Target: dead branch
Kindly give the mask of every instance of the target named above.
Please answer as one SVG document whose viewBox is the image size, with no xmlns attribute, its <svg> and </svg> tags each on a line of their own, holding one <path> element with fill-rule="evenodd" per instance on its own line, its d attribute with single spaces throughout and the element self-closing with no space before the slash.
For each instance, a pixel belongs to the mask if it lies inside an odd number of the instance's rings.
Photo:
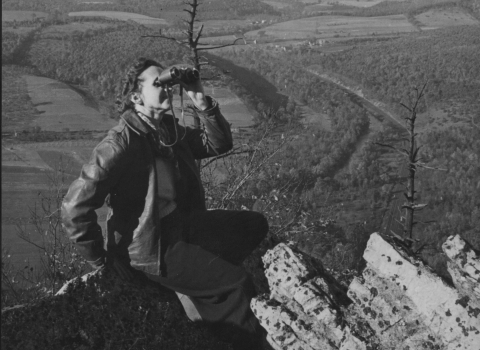
<svg viewBox="0 0 480 350">
<path fill-rule="evenodd" d="M 232 155 L 236 155 L 250 153 L 255 152 L 252 150 L 246 150 L 237 152 L 234 150 L 227 153 L 211 158 L 209 161 L 202 165 L 202 169 L 204 168 L 215 161 Z"/>
</svg>

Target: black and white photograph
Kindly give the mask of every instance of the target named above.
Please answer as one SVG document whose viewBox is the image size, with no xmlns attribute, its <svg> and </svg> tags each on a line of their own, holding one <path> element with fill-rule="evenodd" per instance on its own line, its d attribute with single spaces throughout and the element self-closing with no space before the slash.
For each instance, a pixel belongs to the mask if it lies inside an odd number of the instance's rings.
<svg viewBox="0 0 480 350">
<path fill-rule="evenodd" d="M 2 0 L 1 344 L 4 350 L 480 350 L 480 0 Z"/>
</svg>

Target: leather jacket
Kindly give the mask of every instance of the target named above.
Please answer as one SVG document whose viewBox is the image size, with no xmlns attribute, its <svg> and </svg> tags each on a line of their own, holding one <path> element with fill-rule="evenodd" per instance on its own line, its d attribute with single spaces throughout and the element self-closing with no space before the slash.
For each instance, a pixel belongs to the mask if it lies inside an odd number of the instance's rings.
<svg viewBox="0 0 480 350">
<path fill-rule="evenodd" d="M 71 241 L 75 243 L 78 251 L 94 266 L 104 266 L 107 253 L 112 254 L 138 268 L 150 273 L 160 274 L 160 242 L 161 230 L 157 202 L 157 178 L 155 160 L 153 130 L 130 109 L 122 114 L 118 125 L 111 129 L 103 140 L 96 146 L 88 163 L 83 166 L 80 177 L 71 184 L 62 204 L 62 217 L 65 230 Z M 163 120 L 171 136 L 177 131 L 178 142 L 172 146 L 182 182 L 177 194 L 178 204 L 185 210 L 206 210 L 204 192 L 199 173 L 195 160 L 215 156 L 229 151 L 232 147 L 232 138 L 230 126 L 221 113 L 216 101 L 207 96 L 210 107 L 204 111 L 197 111 L 201 121 L 201 128 L 183 127 L 170 115 L 165 115 Z M 107 218 L 107 251 L 104 247 L 104 240 L 95 210 L 102 207 L 108 196 L 110 209 Z"/>
</svg>

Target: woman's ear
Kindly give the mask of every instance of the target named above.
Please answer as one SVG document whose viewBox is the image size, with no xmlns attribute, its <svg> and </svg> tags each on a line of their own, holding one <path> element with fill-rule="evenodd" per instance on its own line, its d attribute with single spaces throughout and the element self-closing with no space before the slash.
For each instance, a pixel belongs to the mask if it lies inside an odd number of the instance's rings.
<svg viewBox="0 0 480 350">
<path fill-rule="evenodd" d="M 143 102 L 139 94 L 137 93 L 131 93 L 130 98 L 131 101 L 136 104 L 143 105 Z"/>
</svg>

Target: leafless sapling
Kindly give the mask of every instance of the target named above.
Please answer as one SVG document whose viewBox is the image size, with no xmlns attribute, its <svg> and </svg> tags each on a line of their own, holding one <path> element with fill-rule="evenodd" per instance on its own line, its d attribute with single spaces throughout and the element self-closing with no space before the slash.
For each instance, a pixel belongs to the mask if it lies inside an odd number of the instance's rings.
<svg viewBox="0 0 480 350">
<path fill-rule="evenodd" d="M 165 39 L 174 41 L 183 46 L 189 48 L 190 52 L 190 59 L 196 69 L 200 71 L 202 66 L 208 64 L 208 62 L 204 56 L 201 56 L 199 52 L 209 50 L 235 45 L 240 40 L 246 41 L 243 37 L 235 39 L 232 43 L 222 45 L 212 46 L 211 45 L 199 42 L 204 27 L 203 23 L 195 33 L 195 25 L 198 21 L 197 17 L 198 15 L 198 7 L 202 4 L 197 0 L 190 0 L 183 3 L 187 7 L 182 10 L 188 14 L 188 18 L 181 21 L 185 24 L 185 28 L 182 32 L 185 37 L 181 39 L 171 36 L 162 35 L 161 33 L 158 35 L 142 35 L 143 38 L 149 37 Z M 192 108 L 192 112 L 194 120 L 194 124 L 196 127 L 200 127 L 200 121 L 198 116 Z"/>
<path fill-rule="evenodd" d="M 417 202 L 415 184 L 417 168 L 423 168 L 441 170 L 446 170 L 427 166 L 420 155 L 420 150 L 423 145 L 418 146 L 417 137 L 418 135 L 415 130 L 415 125 L 420 103 L 425 94 L 428 81 L 421 88 L 415 87 L 413 89 L 414 96 L 410 100 L 409 105 L 402 103 L 400 104 L 409 112 L 405 118 L 407 137 L 403 139 L 406 143 L 406 147 L 399 147 L 392 145 L 380 143 L 375 144 L 392 149 L 404 157 L 407 161 L 408 169 L 406 188 L 406 192 L 404 192 L 405 201 L 401 208 L 405 211 L 403 217 L 403 237 L 398 236 L 395 232 L 391 232 L 394 236 L 402 241 L 410 249 L 415 241 L 413 235 L 413 229 L 416 224 L 421 223 L 415 220 L 415 213 L 425 208 L 427 204 Z M 419 252 L 425 246 L 423 245 L 415 252 Z M 420 222 L 422 223 L 428 223 L 430 222 Z"/>
</svg>

